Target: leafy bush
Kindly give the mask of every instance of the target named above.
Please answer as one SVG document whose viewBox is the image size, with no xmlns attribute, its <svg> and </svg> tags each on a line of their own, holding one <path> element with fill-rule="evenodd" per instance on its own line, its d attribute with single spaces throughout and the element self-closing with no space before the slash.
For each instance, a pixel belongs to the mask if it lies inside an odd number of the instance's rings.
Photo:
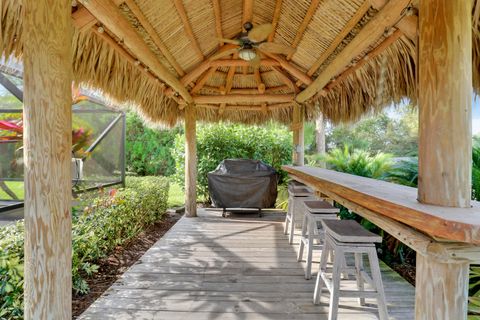
<svg viewBox="0 0 480 320">
<path fill-rule="evenodd" d="M 213 125 L 213 124 L 200 125 L 197 130 L 197 147 L 198 167 L 197 190 L 199 197 L 206 199 L 208 198 L 208 188 L 207 173 L 215 169 L 222 160 L 232 158 L 243 158 L 261 160 L 275 168 L 280 173 L 282 182 L 286 177 L 286 173 L 281 170 L 281 165 L 287 164 L 291 162 L 292 143 L 291 135 L 284 127 L 272 124 L 267 127 L 251 126 L 221 123 Z M 175 180 L 182 186 L 184 186 L 185 157 L 185 147 L 184 142 L 185 138 L 183 134 L 178 134 L 175 140 L 175 147 L 173 151 L 176 165 L 176 169 Z"/>
<path fill-rule="evenodd" d="M 127 127 L 126 150 L 127 170 L 142 176 L 147 175 L 154 175 L 169 176 L 175 172 L 175 165 L 171 149 L 173 148 L 175 136 L 181 131 L 181 128 L 176 128 L 169 130 L 152 129 L 147 127 L 136 113 L 131 112 L 127 114 L 126 123 Z"/>
<path fill-rule="evenodd" d="M 360 176 L 378 179 L 385 179 L 392 167 L 392 155 L 379 152 L 375 156 L 371 156 L 366 152 L 362 150 L 355 150 L 351 151 L 347 145 L 342 149 L 334 149 L 322 157 L 322 159 L 328 166 L 334 170 Z"/>
<path fill-rule="evenodd" d="M 87 199 L 90 205 L 81 210 L 77 208 L 73 209 L 72 242 L 73 251 L 72 262 L 72 278 L 74 292 L 78 294 L 86 294 L 89 290 L 86 279 L 98 270 L 97 262 L 102 258 L 107 256 L 114 248 L 125 243 L 136 236 L 150 225 L 159 220 L 166 210 L 169 185 L 167 178 L 157 177 L 127 177 L 127 188 L 118 190 L 113 189 L 108 193 L 103 193 L 92 199 Z M 0 319 L 21 319 L 23 312 L 23 269 L 24 223 L 21 221 L 16 224 L 0 228 Z"/>
</svg>

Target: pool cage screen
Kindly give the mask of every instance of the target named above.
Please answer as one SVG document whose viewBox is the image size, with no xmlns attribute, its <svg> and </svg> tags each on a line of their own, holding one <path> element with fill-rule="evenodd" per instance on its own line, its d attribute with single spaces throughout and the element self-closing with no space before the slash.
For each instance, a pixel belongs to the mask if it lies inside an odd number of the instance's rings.
<svg viewBox="0 0 480 320">
<path fill-rule="evenodd" d="M 109 106 L 91 93 L 80 91 L 74 95 L 72 107 L 72 192 L 76 193 L 125 183 L 125 134 L 126 130 L 125 113 Z M 22 207 L 24 198 L 23 169 L 23 123 L 22 119 L 23 105 L 23 79 L 15 74 L 2 71 L 0 75 L 0 212 Z"/>
</svg>

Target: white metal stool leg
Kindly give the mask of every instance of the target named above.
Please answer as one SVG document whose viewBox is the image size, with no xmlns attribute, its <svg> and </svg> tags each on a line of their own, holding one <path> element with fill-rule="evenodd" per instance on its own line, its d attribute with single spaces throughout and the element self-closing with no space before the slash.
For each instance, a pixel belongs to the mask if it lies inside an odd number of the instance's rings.
<svg viewBox="0 0 480 320">
<path fill-rule="evenodd" d="M 292 215 L 292 220 L 290 221 L 289 230 L 289 244 L 292 244 L 293 242 L 294 235 L 295 231 L 295 225 L 294 218 Z"/>
<path fill-rule="evenodd" d="M 379 313 L 380 320 L 388 320 L 388 313 L 386 305 L 386 300 L 382 281 L 381 276 L 381 272 L 379 267 L 379 263 L 375 248 L 374 246 L 368 253 L 370 267 L 371 269 L 372 277 L 375 288 L 378 294 L 377 297 L 377 302 Z"/>
<path fill-rule="evenodd" d="M 342 250 L 338 248 L 334 251 L 334 258 L 332 278 L 332 290 L 330 294 L 329 313 L 328 320 L 337 320 L 340 292 L 340 277 L 342 265 L 342 260 L 344 260 L 344 254 Z"/>
<path fill-rule="evenodd" d="M 319 270 L 317 274 L 313 300 L 314 304 L 319 304 L 320 302 L 321 295 L 324 282 L 322 278 L 322 273 L 324 273 L 325 272 L 327 267 L 327 263 L 332 254 L 331 248 L 331 244 L 329 243 L 328 239 L 324 239 L 324 246 L 322 250 L 322 254 L 321 254 Z"/>
<path fill-rule="evenodd" d="M 311 219 L 307 219 L 308 240 L 307 245 L 307 255 L 306 262 L 305 279 L 309 280 L 311 277 L 312 262 L 313 250 L 314 234 L 314 229 L 316 229 L 316 221 Z"/>
<path fill-rule="evenodd" d="M 363 264 L 363 257 L 362 253 L 355 253 L 355 261 L 356 277 L 357 287 L 359 291 L 364 291 L 364 281 L 362 273 L 364 271 Z M 361 297 L 359 297 L 359 304 L 362 306 L 366 305 L 365 304 L 365 298 Z"/>
<path fill-rule="evenodd" d="M 307 228 L 308 218 L 306 214 L 305 214 L 303 219 L 301 235 L 299 246 L 299 252 L 298 250 L 297 260 L 298 262 L 302 261 L 303 257 L 303 253 L 305 245 L 304 239 L 307 233 Z"/>
<path fill-rule="evenodd" d="M 289 222 L 292 223 L 292 212 L 293 200 L 291 196 L 289 196 L 288 203 L 287 213 L 286 216 L 284 228 L 284 233 L 285 235 L 289 232 L 288 231 Z"/>
</svg>

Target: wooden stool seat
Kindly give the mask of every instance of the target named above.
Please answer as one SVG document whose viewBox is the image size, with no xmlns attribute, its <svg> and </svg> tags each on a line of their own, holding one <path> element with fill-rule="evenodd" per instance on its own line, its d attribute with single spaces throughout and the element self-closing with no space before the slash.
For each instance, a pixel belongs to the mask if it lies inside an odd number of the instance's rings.
<svg viewBox="0 0 480 320">
<path fill-rule="evenodd" d="M 326 229 L 328 229 L 329 234 L 336 240 L 340 242 L 353 243 L 381 243 L 383 239 L 379 236 L 367 230 L 363 227 L 357 222 L 353 220 L 338 220 L 336 221 L 324 221 L 323 224 Z"/>
<path fill-rule="evenodd" d="M 323 286 L 330 292 L 329 314 L 328 320 L 337 320 L 339 300 L 340 297 L 355 297 L 359 299 L 360 305 L 365 305 L 365 298 L 376 298 L 379 312 L 380 320 L 388 320 L 388 315 L 385 296 L 378 259 L 374 242 L 381 242 L 382 238 L 366 230 L 354 220 L 323 220 L 322 224 L 325 231 L 325 242 L 320 261 L 320 268 L 317 276 L 314 294 L 314 303 L 319 304 Z M 353 290 L 340 290 L 341 274 L 352 270 L 345 263 L 345 253 L 353 253 L 355 258 L 355 268 L 353 268 L 356 279 L 357 291 Z M 371 271 L 371 276 L 364 270 L 363 259 L 364 254 L 368 255 L 369 264 Z M 327 272 L 327 261 L 329 256 L 333 256 L 333 264 L 331 272 Z M 368 283 L 373 288 L 365 291 L 364 282 Z"/>
<path fill-rule="evenodd" d="M 305 197 L 312 196 L 313 194 L 311 190 L 307 188 L 303 187 L 293 187 L 288 189 L 289 194 L 290 194 L 294 197 Z"/>
<path fill-rule="evenodd" d="M 326 201 L 320 200 L 305 200 L 304 203 L 306 211 L 313 214 L 335 213 L 339 213 L 339 209 L 334 206 Z"/>
<path fill-rule="evenodd" d="M 289 236 L 289 244 L 292 244 L 294 235 L 295 225 L 300 225 L 302 217 L 303 210 L 303 206 L 302 202 L 307 199 L 313 199 L 314 195 L 311 189 L 310 189 L 305 186 L 294 187 L 292 182 L 292 186 L 288 186 L 288 192 L 289 196 L 288 203 L 288 208 L 285 221 L 284 230 L 284 234 Z"/>
<path fill-rule="evenodd" d="M 288 182 L 288 187 L 291 188 L 306 188 L 308 187 L 304 184 L 300 182 L 295 180 L 292 180 Z"/>
<path fill-rule="evenodd" d="M 314 247 L 314 241 L 317 241 L 318 245 L 322 245 L 324 241 L 324 231 L 321 225 L 319 227 L 317 222 L 321 222 L 325 219 L 337 219 L 337 214 L 340 210 L 324 200 L 304 200 L 304 215 L 297 259 L 300 262 L 303 258 L 305 246 L 307 251 L 305 275 L 305 279 L 310 279 L 311 277 L 312 259 Z"/>
</svg>

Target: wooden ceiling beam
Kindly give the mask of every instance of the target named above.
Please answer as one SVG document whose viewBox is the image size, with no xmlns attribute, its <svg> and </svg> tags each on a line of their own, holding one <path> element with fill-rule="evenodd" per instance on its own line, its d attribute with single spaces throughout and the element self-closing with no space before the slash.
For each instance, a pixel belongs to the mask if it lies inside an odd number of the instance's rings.
<svg viewBox="0 0 480 320">
<path fill-rule="evenodd" d="M 191 70 L 180 79 L 180 82 L 185 86 L 189 85 L 190 84 L 203 74 L 208 69 L 209 69 L 216 60 L 210 61 L 212 60 L 204 60 L 204 61 L 200 63 Z M 216 52 L 221 52 L 237 47 L 234 45 L 230 44 L 226 44 L 217 50 Z M 174 93 L 172 89 L 167 89 L 166 94 L 170 96 Z"/>
<path fill-rule="evenodd" d="M 356 12 L 353 17 L 349 20 L 343 28 L 334 39 L 330 45 L 321 55 L 316 61 L 310 68 L 307 72 L 307 76 L 312 76 L 333 52 L 334 52 L 344 39 L 352 30 L 358 23 L 362 18 L 368 11 L 371 5 L 369 1 L 365 1 Z"/>
<path fill-rule="evenodd" d="M 295 38 L 294 39 L 291 45 L 292 48 L 297 48 L 307 28 L 317 9 L 320 2 L 320 0 L 312 0 L 303 20 L 300 26 L 296 32 Z M 287 56 L 287 60 L 291 59 L 294 53 L 292 53 Z"/>
<path fill-rule="evenodd" d="M 294 100 L 294 94 L 270 94 L 256 95 L 228 94 L 226 95 L 201 95 L 193 97 L 194 103 L 199 104 L 204 104 L 239 103 L 253 103 L 251 104 L 260 103 L 284 103 L 288 102 L 292 103 Z"/>
<path fill-rule="evenodd" d="M 259 68 L 254 68 L 254 76 L 257 83 L 257 87 L 258 91 L 260 94 L 264 94 L 266 89 L 265 85 L 262 80 Z"/>
<path fill-rule="evenodd" d="M 264 54 L 278 61 L 279 62 L 281 67 L 293 76 L 303 83 L 307 84 L 308 85 L 312 83 L 313 81 L 309 76 L 300 70 L 295 66 L 280 55 L 270 53 L 261 51 Z"/>
<path fill-rule="evenodd" d="M 80 5 L 76 11 L 72 13 L 72 17 L 73 21 L 75 27 L 81 31 L 89 30 L 92 26 L 96 24 L 98 20 L 84 7 Z M 120 6 L 125 1 L 123 0 L 113 0 L 116 6 Z"/>
<path fill-rule="evenodd" d="M 229 68 L 226 78 L 226 82 L 225 87 L 226 93 L 229 93 L 232 88 L 233 84 L 233 80 L 235 73 L 236 69 L 237 68 L 233 66 Z"/>
<path fill-rule="evenodd" d="M 218 38 L 223 38 L 223 32 L 221 18 L 221 8 L 219 0 L 211 0 L 214 11 L 215 22 L 216 34 Z M 221 46 L 225 43 L 221 42 L 220 44 Z"/>
<path fill-rule="evenodd" d="M 139 21 L 147 33 L 163 55 L 180 76 L 184 76 L 185 72 L 178 63 L 174 57 L 166 46 L 160 38 L 156 30 L 148 20 L 141 10 L 135 2 L 134 0 L 124 0 L 127 5 Z"/>
<path fill-rule="evenodd" d="M 199 44 L 195 36 L 185 9 L 183 2 L 183 0 L 173 0 L 175 6 L 178 14 L 182 21 L 184 28 L 186 34 L 189 39 L 198 58 L 203 61 L 204 57 L 203 53 L 200 48 Z"/>
<path fill-rule="evenodd" d="M 272 67 L 272 68 L 281 81 L 286 84 L 289 88 L 291 90 L 296 93 L 297 92 L 299 92 L 299 89 L 290 78 L 290 77 L 283 72 L 280 68 L 276 67 Z"/>
<path fill-rule="evenodd" d="M 236 71 L 236 67 L 235 66 L 231 66 L 228 71 L 226 78 L 225 88 L 225 92 L 228 94 L 232 88 L 233 84 L 233 79 Z M 233 55 L 236 60 L 238 57 L 238 53 L 237 53 Z"/>
<path fill-rule="evenodd" d="M 215 67 L 211 67 L 208 71 L 203 74 L 197 82 L 190 92 L 192 95 L 198 92 L 205 84 L 215 72 L 217 68 Z"/>
<path fill-rule="evenodd" d="M 296 97 L 297 102 L 302 103 L 311 98 L 317 92 L 321 90 L 337 75 L 343 70 L 357 57 L 366 49 L 377 41 L 384 33 L 385 29 L 391 28 L 398 20 L 401 16 L 403 11 L 409 4 L 411 0 L 397 0 L 395 1 L 389 1 L 363 28 L 357 35 L 336 57 L 312 83 Z"/>
<path fill-rule="evenodd" d="M 81 0 L 81 2 L 93 16 L 107 28 L 117 37 L 123 40 L 124 45 L 157 76 L 164 81 L 175 90 L 189 103 L 194 102 L 186 88 L 164 65 L 159 62 L 156 56 L 127 20 L 120 12 L 115 3 L 110 0 Z"/>
<path fill-rule="evenodd" d="M 319 94 L 324 95 L 349 76 L 354 73 L 363 66 L 374 58 L 382 53 L 392 44 L 400 38 L 403 34 L 402 30 L 397 29 L 393 34 L 388 37 L 374 49 L 365 55 L 365 57 L 359 61 L 359 62 L 347 69 L 334 79 L 327 85 L 325 87 Z"/>
<path fill-rule="evenodd" d="M 254 0 L 243 0 L 243 6 L 242 25 L 242 30 L 245 31 L 247 31 L 243 28 L 243 24 L 247 22 L 252 22 L 253 16 L 253 4 Z"/>
<path fill-rule="evenodd" d="M 405 15 L 395 26 L 399 29 L 412 41 L 416 42 L 418 29 L 418 16 L 414 15 Z M 389 0 L 369 0 L 372 7 L 375 9 L 380 11 L 386 4 Z"/>
<path fill-rule="evenodd" d="M 263 103 L 259 105 L 228 105 L 225 103 L 220 104 L 219 106 L 212 104 L 197 104 L 196 107 L 201 108 L 205 108 L 209 109 L 218 110 L 220 116 L 227 110 L 238 111 L 257 111 L 261 112 L 270 111 L 277 109 L 293 108 L 293 103 L 289 103 L 282 103 L 272 104 L 266 105 L 268 104 Z"/>
<path fill-rule="evenodd" d="M 283 0 L 276 0 L 274 12 L 272 20 L 272 25 L 273 29 L 267 40 L 270 42 L 274 40 L 273 39 L 275 35 L 277 26 L 278 26 L 278 22 L 280 18 L 281 13 L 282 1 Z"/>
<path fill-rule="evenodd" d="M 232 66 L 241 67 L 248 67 L 251 65 L 250 62 L 244 60 L 238 59 L 235 60 L 231 59 L 218 59 L 220 60 L 215 60 L 211 62 L 211 66 L 222 67 L 228 67 Z M 259 62 L 261 66 L 269 67 L 274 66 L 280 66 L 280 64 L 277 60 L 273 59 L 263 59 Z"/>
<path fill-rule="evenodd" d="M 258 88 L 238 88 L 236 89 L 232 89 L 230 90 L 230 94 L 257 94 L 259 93 Z M 290 87 L 286 85 L 282 85 L 282 86 L 269 87 L 265 89 L 265 93 L 275 93 L 279 91 L 291 91 Z M 226 93 L 224 89 L 225 88 L 203 85 L 203 89 L 213 92 L 217 93 L 224 94 Z"/>
</svg>

